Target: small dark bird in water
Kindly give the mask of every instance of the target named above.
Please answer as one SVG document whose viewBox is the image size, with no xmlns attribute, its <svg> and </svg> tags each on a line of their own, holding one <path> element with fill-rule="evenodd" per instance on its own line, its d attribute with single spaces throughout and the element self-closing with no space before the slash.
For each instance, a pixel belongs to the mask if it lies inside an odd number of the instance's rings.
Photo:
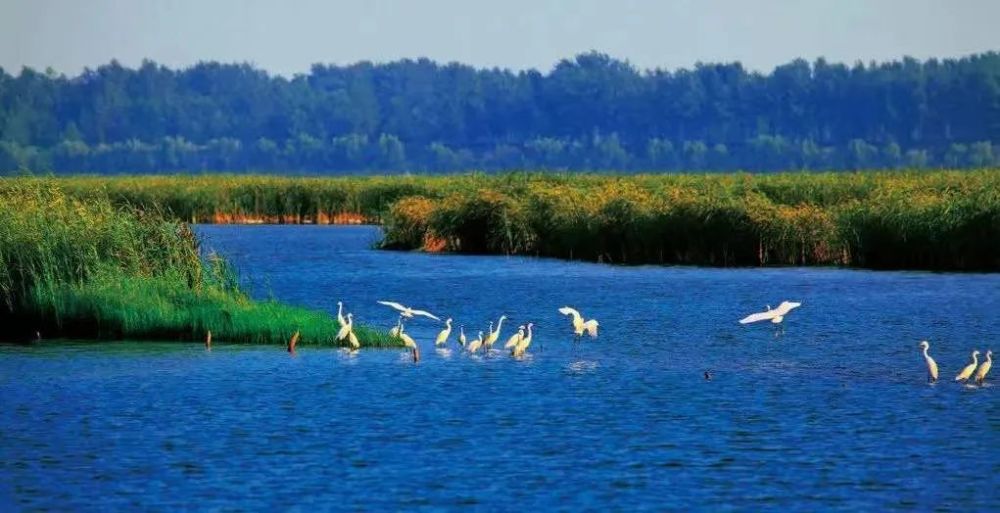
<svg viewBox="0 0 1000 513">
<path fill-rule="evenodd" d="M 291 338 L 288 344 L 287 348 L 289 353 L 295 353 L 295 348 L 300 336 L 299 331 L 296 331 Z"/>
<path fill-rule="evenodd" d="M 710 370 L 706 370 L 703 374 L 705 380 L 707 381 L 711 381 L 713 377 L 711 372 Z"/>
</svg>

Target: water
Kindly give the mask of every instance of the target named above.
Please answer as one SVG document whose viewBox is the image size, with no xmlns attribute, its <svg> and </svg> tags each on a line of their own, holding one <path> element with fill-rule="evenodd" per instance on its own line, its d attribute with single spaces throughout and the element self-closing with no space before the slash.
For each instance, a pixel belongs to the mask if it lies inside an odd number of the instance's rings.
<svg viewBox="0 0 1000 513">
<path fill-rule="evenodd" d="M 606 266 L 541 259 L 449 256 L 373 251 L 377 231 L 364 227 L 199 227 L 211 246 L 230 257 L 252 278 L 255 293 L 334 312 L 339 298 L 359 322 L 390 327 L 397 317 L 374 301 L 389 298 L 451 317 L 471 335 L 505 313 L 504 339 L 518 323 L 537 323 L 531 357 L 518 362 L 503 354 L 488 359 L 436 352 L 429 344 L 440 327 L 429 321 L 414 321 L 407 327 L 424 349 L 416 366 L 400 350 L 363 351 L 354 358 L 339 350 L 304 348 L 293 358 L 278 347 L 248 347 L 122 343 L 0 347 L 0 510 L 357 509 L 374 510 L 890 510 L 996 511 L 1000 500 L 1000 401 L 996 387 L 970 388 L 951 382 L 972 349 L 1000 348 L 1000 275 L 803 269 L 721 269 Z M 770 325 L 740 326 L 736 319 L 785 299 L 802 301 L 779 337 Z M 567 320 L 555 311 L 566 303 L 601 321 L 601 337 L 574 345 Z M 917 343 L 927 337 L 944 379 L 928 387 Z"/>
</svg>

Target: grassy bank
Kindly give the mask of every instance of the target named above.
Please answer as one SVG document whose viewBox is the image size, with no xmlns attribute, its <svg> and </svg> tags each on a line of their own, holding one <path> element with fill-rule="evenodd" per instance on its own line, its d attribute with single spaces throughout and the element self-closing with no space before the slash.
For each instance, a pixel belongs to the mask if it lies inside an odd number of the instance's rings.
<svg viewBox="0 0 1000 513">
<path fill-rule="evenodd" d="M 112 201 L 199 222 L 329 222 L 346 219 L 383 223 L 386 230 L 385 247 L 478 253 L 523 254 L 630 264 L 646 263 L 724 265 L 844 265 L 875 268 L 1000 270 L 1000 170 L 971 171 L 689 175 L 643 175 L 629 176 L 546 174 L 467 175 L 442 177 L 298 178 L 217 176 L 125 177 L 75 177 L 59 181 L 73 197 L 110 197 Z M 9 188 L 29 178 L 0 185 Z"/>
<path fill-rule="evenodd" d="M 6 181 L 0 195 L 0 340 L 30 340 L 37 331 L 47 338 L 167 340 L 202 340 L 210 329 L 216 342 L 285 344 L 296 331 L 301 333 L 300 344 L 334 344 L 338 323 L 323 313 L 283 305 L 273 301 L 254 301 L 239 289 L 234 274 L 220 257 L 200 255 L 195 237 L 185 224 L 167 219 L 155 213 L 115 205 L 96 191 L 81 199 L 65 193 L 58 182 L 43 180 Z M 359 327 L 356 331 L 363 345 L 374 346 L 396 345 L 384 334 Z"/>
</svg>

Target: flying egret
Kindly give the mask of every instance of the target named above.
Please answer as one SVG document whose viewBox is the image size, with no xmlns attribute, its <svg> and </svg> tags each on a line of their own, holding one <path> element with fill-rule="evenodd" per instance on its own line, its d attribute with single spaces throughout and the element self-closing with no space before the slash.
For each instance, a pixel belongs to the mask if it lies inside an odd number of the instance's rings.
<svg viewBox="0 0 1000 513">
<path fill-rule="evenodd" d="M 479 330 L 479 335 L 477 339 L 472 340 L 468 345 L 468 350 L 471 354 L 477 352 L 483 343 L 483 332 Z"/>
<path fill-rule="evenodd" d="M 975 375 L 976 384 L 982 386 L 989 371 L 992 365 L 992 351 L 988 349 L 985 355 L 986 359 L 979 367 Z"/>
<path fill-rule="evenodd" d="M 533 323 L 528 323 L 527 328 L 527 333 L 514 347 L 511 354 L 515 357 L 520 357 L 524 355 L 527 349 L 530 345 L 533 337 L 532 332 Z"/>
<path fill-rule="evenodd" d="M 938 380 L 938 367 L 934 359 L 928 354 L 929 346 L 929 342 L 925 340 L 920 343 L 920 346 L 927 366 L 928 374 L 928 380 L 931 384 Z"/>
<path fill-rule="evenodd" d="M 378 303 L 400 311 L 403 317 L 411 318 L 415 316 L 423 316 L 440 321 L 440 318 L 426 311 L 414 309 L 395 302 L 387 301 L 378 301 Z"/>
<path fill-rule="evenodd" d="M 514 347 L 524 338 L 525 330 L 525 326 L 518 326 L 518 332 L 510 337 L 504 345 L 504 349 L 510 349 Z"/>
<path fill-rule="evenodd" d="M 740 320 L 739 324 L 747 324 L 769 319 L 774 324 L 780 324 L 788 313 L 802 304 L 798 302 L 794 302 L 784 301 L 776 308 L 772 310 L 768 304 L 766 311 L 752 314 Z"/>
<path fill-rule="evenodd" d="M 463 348 L 466 347 L 467 342 L 467 338 L 464 332 L 464 325 L 460 326 L 460 330 L 459 341 L 460 344 Z"/>
<path fill-rule="evenodd" d="M 338 307 L 337 318 L 339 325 L 343 326 L 346 322 L 344 317 L 342 313 L 343 307 L 343 303 L 340 301 L 338 301 L 337 304 Z"/>
<path fill-rule="evenodd" d="M 582 336 L 586 332 L 592 337 L 597 337 L 599 324 L 597 320 L 593 319 L 585 321 L 580 313 L 576 310 L 568 306 L 565 306 L 559 309 L 560 314 L 572 316 L 572 322 L 574 330 L 574 334 L 578 337 Z"/>
<path fill-rule="evenodd" d="M 352 313 L 348 313 L 346 319 L 346 323 L 342 324 L 340 329 L 336 337 L 336 340 L 340 341 L 347 337 L 352 330 L 353 326 Z"/>
<path fill-rule="evenodd" d="M 438 335 L 435 341 L 435 346 L 441 345 L 446 343 L 450 335 L 452 328 L 451 324 L 453 319 L 447 318 L 445 322 L 446 326 Z"/>
<path fill-rule="evenodd" d="M 960 381 L 964 382 L 968 380 L 972 375 L 976 368 L 978 364 L 978 355 L 980 354 L 978 350 L 974 350 L 971 354 L 972 358 L 972 363 L 963 368 L 963 370 L 956 376 L 955 381 Z"/>
</svg>

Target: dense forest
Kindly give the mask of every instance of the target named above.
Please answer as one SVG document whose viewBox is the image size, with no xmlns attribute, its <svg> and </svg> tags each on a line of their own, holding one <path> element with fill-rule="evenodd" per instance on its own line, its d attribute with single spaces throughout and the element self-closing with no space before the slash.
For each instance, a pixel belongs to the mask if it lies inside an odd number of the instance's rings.
<svg viewBox="0 0 1000 513">
<path fill-rule="evenodd" d="M 696 65 L 692 70 L 643 70 L 600 53 L 587 53 L 560 62 L 549 72 L 484 69 L 420 59 L 378 64 L 363 62 L 347 66 L 314 65 L 309 73 L 289 78 L 271 75 L 248 64 L 203 63 L 176 71 L 146 60 L 137 70 L 112 62 L 74 77 L 24 68 L 15 76 L 0 68 L 0 174 L 30 171 L 139 173 L 207 170 L 339 173 L 373 171 L 445 171 L 479 169 L 743 170 L 974 167 L 1000 165 L 1000 53 L 991 52 L 958 59 L 845 64 L 796 60 L 764 74 L 748 70 L 738 63 Z"/>
</svg>

